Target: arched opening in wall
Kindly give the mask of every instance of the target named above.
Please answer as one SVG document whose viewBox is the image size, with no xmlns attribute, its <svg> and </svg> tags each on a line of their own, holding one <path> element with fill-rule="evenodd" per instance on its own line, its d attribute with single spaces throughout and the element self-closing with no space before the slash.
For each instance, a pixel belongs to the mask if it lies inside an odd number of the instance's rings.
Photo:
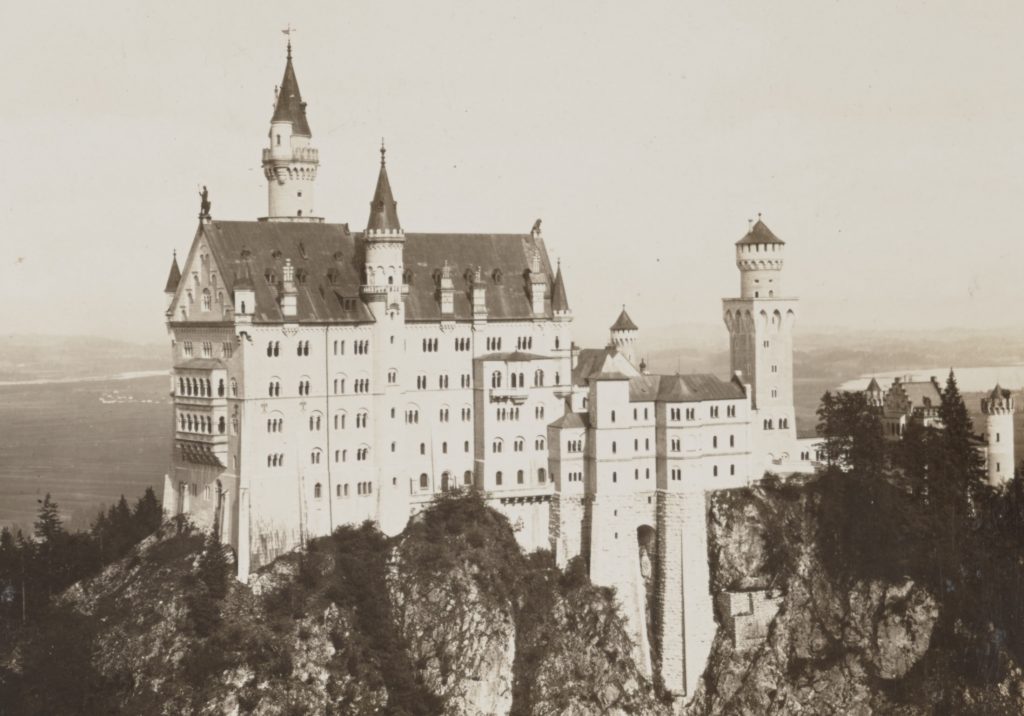
<svg viewBox="0 0 1024 716">
<path fill-rule="evenodd" d="M 660 672 L 660 662 L 656 647 L 657 641 L 658 616 L 656 612 L 657 550 L 657 534 L 655 529 L 649 525 L 644 524 L 637 527 L 637 543 L 639 567 L 639 573 L 643 584 L 645 597 L 644 614 L 649 645 L 651 652 L 650 657 L 654 673 Z"/>
<path fill-rule="evenodd" d="M 446 471 L 442 473 L 441 488 L 442 492 L 446 492 L 455 487 L 452 481 L 452 476 L 450 472 Z"/>
</svg>

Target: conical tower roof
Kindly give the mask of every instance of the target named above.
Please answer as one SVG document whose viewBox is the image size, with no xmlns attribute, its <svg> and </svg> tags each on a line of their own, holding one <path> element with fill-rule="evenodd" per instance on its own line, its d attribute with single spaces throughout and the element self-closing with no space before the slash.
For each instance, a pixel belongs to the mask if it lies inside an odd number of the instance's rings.
<svg viewBox="0 0 1024 716">
<path fill-rule="evenodd" d="M 397 213 L 397 202 L 394 200 L 387 173 L 385 157 L 386 151 L 383 142 L 380 150 L 381 156 L 381 162 L 379 174 L 373 198 L 370 204 L 371 209 L 367 225 L 367 231 L 389 231 L 400 232 L 401 228 Z"/>
<path fill-rule="evenodd" d="M 628 315 L 624 307 L 623 308 L 619 316 L 615 322 L 611 327 L 610 331 L 627 331 L 625 330 L 633 331 L 638 330 L 638 328 Z"/>
<path fill-rule="evenodd" d="M 560 263 L 559 262 L 552 292 L 552 310 L 556 312 L 567 312 L 570 310 L 564 285 L 563 276 Z"/>
<path fill-rule="evenodd" d="M 177 291 L 181 278 L 181 272 L 176 257 L 176 252 L 175 252 L 165 288 L 165 293 L 173 293 Z"/>
<path fill-rule="evenodd" d="M 881 388 L 877 380 L 873 377 L 870 382 L 865 392 L 881 392 Z"/>
<path fill-rule="evenodd" d="M 290 121 L 293 126 L 293 134 L 302 136 L 311 137 L 311 131 L 306 116 L 306 104 L 302 99 L 292 61 L 291 44 L 289 40 L 286 65 L 283 78 L 279 89 L 274 113 L 271 122 Z"/>
<path fill-rule="evenodd" d="M 784 244 L 785 242 L 778 238 L 764 223 L 759 217 L 746 235 L 737 242 L 737 245 L 758 244 Z"/>
</svg>

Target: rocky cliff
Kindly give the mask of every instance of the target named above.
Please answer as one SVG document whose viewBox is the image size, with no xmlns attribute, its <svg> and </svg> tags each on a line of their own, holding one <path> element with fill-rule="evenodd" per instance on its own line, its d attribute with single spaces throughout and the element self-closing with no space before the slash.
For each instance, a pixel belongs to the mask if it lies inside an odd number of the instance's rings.
<svg viewBox="0 0 1024 716">
<path fill-rule="evenodd" d="M 906 716 L 938 713 L 1009 714 L 1024 713 L 1024 684 L 1020 669 L 1005 652 L 994 655 L 1003 665 L 1003 678 L 980 684 L 959 668 L 956 656 L 978 639 L 957 625 L 947 634 L 940 632 L 941 598 L 909 578 L 865 579 L 852 576 L 843 565 L 825 565 L 821 542 L 820 520 L 823 498 L 820 485 L 772 487 L 716 493 L 709 512 L 709 536 L 713 589 L 717 593 L 762 590 L 782 597 L 777 615 L 768 625 L 763 639 L 753 648 L 737 649 L 723 614 L 716 614 L 720 626 L 700 690 L 686 711 L 691 715 L 778 714 L 898 714 Z"/>
<path fill-rule="evenodd" d="M 401 536 L 389 540 L 367 525 L 309 543 L 309 551 L 280 558 L 242 586 L 229 577 L 229 555 L 186 524 L 167 524 L 125 559 L 68 591 L 42 627 L 28 631 L 0 665 L 0 713 L 262 714 L 522 714 L 668 714 L 630 658 L 630 646 L 610 592 L 590 585 L 580 564 L 559 572 L 547 554 L 522 555 L 506 520 L 473 497 L 443 500 L 413 521 Z"/>
</svg>

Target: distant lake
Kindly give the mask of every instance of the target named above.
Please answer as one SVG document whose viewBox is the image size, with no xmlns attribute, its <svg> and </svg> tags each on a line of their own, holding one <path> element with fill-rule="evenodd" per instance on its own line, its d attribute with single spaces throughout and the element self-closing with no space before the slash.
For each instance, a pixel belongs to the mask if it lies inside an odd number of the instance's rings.
<svg viewBox="0 0 1024 716">
<path fill-rule="evenodd" d="M 71 381 L 33 381 L 0 385 L 0 526 L 14 524 L 31 531 L 38 500 L 50 491 L 66 522 L 74 527 L 88 527 L 100 506 L 114 503 L 123 493 L 131 503 L 150 485 L 161 495 L 164 475 L 168 470 L 171 446 L 169 384 L 166 370 Z"/>
</svg>

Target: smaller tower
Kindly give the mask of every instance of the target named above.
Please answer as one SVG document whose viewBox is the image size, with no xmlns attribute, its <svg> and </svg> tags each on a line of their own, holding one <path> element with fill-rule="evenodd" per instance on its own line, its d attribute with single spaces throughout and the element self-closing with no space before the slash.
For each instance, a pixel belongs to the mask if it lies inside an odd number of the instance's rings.
<svg viewBox="0 0 1024 716">
<path fill-rule="evenodd" d="M 872 378 L 865 392 L 865 397 L 869 407 L 875 409 L 881 409 L 884 405 L 884 394 L 879 384 L 875 378 Z"/>
<path fill-rule="evenodd" d="M 991 485 L 996 487 L 1005 484 L 1014 477 L 1015 458 L 1014 449 L 1014 426 L 1013 421 L 1015 406 L 1011 391 L 1003 389 L 998 384 L 981 402 L 982 411 L 985 416 L 985 435 L 987 447 L 988 478 Z"/>
<path fill-rule="evenodd" d="M 364 299 L 378 320 L 391 311 L 402 313 L 404 309 L 403 297 L 409 289 L 404 282 L 404 252 L 405 236 L 397 214 L 397 203 L 393 197 L 386 166 L 386 149 L 382 140 L 380 151 L 380 169 L 365 233 L 365 279 L 362 289 Z"/>
<path fill-rule="evenodd" d="M 177 260 L 175 251 L 172 259 L 172 263 L 165 287 L 166 305 L 166 310 L 170 311 L 171 306 L 177 291 L 181 278 L 181 272 Z"/>
<path fill-rule="evenodd" d="M 567 295 L 564 283 L 560 260 L 559 259 L 552 294 L 552 309 L 555 321 L 558 322 L 571 321 L 572 317 L 571 310 L 567 299 Z"/>
<path fill-rule="evenodd" d="M 636 353 L 638 334 L 638 328 L 628 315 L 624 306 L 615 323 L 610 328 L 610 346 L 616 348 L 635 368 L 637 364 Z"/>
<path fill-rule="evenodd" d="M 289 39 L 285 72 L 277 95 L 269 132 L 269 146 L 262 151 L 262 164 L 268 184 L 268 214 L 264 221 L 319 222 L 323 219 L 313 217 L 314 184 L 319 163 L 317 150 L 311 146 L 311 132 L 306 116 L 306 104 L 302 99 L 292 62 L 291 43 Z"/>
</svg>

